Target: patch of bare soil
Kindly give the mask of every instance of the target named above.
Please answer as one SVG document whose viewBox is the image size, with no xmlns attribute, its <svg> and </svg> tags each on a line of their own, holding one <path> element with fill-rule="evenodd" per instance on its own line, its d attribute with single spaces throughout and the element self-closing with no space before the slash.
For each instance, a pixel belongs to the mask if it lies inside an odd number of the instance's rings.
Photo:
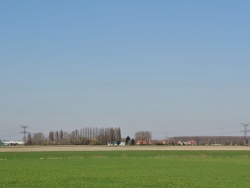
<svg viewBox="0 0 250 188">
<path fill-rule="evenodd" d="M 101 151 L 132 150 L 226 150 L 230 151 L 243 150 L 250 150 L 250 147 L 244 146 L 72 146 L 74 145 L 70 146 L 66 145 L 68 146 L 18 146 L 0 147 L 0 152 L 24 152 L 45 151 Z"/>
</svg>

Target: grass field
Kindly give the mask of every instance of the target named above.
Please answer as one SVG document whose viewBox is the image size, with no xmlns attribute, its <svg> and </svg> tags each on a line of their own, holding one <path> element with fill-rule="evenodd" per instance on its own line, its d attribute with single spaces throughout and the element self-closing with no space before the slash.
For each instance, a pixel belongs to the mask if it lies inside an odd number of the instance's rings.
<svg viewBox="0 0 250 188">
<path fill-rule="evenodd" d="M 249 176 L 250 178 L 250 151 L 84 151 L 72 151 L 70 152 L 4 152 L 0 153 L 0 168 L 1 172 L 0 183 L 0 187 L 153 187 L 186 187 L 190 188 L 195 187 L 223 187 L 227 188 L 230 187 L 234 188 L 239 187 L 250 187 Z"/>
</svg>

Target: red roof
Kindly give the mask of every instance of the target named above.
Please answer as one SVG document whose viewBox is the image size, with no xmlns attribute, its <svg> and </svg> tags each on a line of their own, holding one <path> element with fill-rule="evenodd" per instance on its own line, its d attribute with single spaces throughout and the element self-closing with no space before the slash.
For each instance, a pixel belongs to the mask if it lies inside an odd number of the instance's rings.
<svg viewBox="0 0 250 188">
<path fill-rule="evenodd" d="M 146 140 L 139 140 L 135 143 L 137 144 L 140 145 L 138 144 L 145 145 L 147 144 Z"/>
</svg>

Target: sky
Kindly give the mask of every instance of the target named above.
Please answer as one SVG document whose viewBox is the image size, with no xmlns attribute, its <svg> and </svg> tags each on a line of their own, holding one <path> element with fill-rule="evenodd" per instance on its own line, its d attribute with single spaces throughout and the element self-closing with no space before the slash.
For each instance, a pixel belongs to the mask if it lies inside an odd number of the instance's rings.
<svg viewBox="0 0 250 188">
<path fill-rule="evenodd" d="M 0 0 L 0 139 L 22 139 L 20 125 L 29 126 L 27 130 L 32 133 L 61 130 L 70 131 L 86 127 L 120 127 L 123 137 L 129 136 L 133 137 L 136 131 L 148 130 L 152 132 L 153 138 L 158 139 L 175 136 L 210 136 L 228 135 L 241 136 L 243 128 L 240 123 L 250 123 L 250 34 L 250 1 L 212 0 L 169 1 L 161 0 L 156 1 L 142 0 L 135 1 L 97 0 L 86 1 L 78 0 L 69 1 L 59 0 L 23 0 Z"/>
</svg>

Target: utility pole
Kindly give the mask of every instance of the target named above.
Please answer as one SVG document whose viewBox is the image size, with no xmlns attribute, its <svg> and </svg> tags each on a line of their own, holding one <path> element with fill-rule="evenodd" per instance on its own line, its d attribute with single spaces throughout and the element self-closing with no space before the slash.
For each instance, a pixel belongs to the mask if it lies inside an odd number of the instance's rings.
<svg viewBox="0 0 250 188">
<path fill-rule="evenodd" d="M 248 126 L 250 126 L 250 123 L 246 124 L 241 123 L 241 124 L 244 128 L 244 130 L 240 131 L 244 133 L 244 140 L 246 147 L 248 145 L 248 141 L 249 142 L 247 133 L 250 132 L 248 129 Z"/>
<path fill-rule="evenodd" d="M 25 130 L 29 127 L 27 126 L 20 125 L 20 127 L 24 130 L 19 133 L 23 133 L 23 139 L 25 143 L 26 141 L 26 134 L 30 132 L 28 132 Z"/>
</svg>

